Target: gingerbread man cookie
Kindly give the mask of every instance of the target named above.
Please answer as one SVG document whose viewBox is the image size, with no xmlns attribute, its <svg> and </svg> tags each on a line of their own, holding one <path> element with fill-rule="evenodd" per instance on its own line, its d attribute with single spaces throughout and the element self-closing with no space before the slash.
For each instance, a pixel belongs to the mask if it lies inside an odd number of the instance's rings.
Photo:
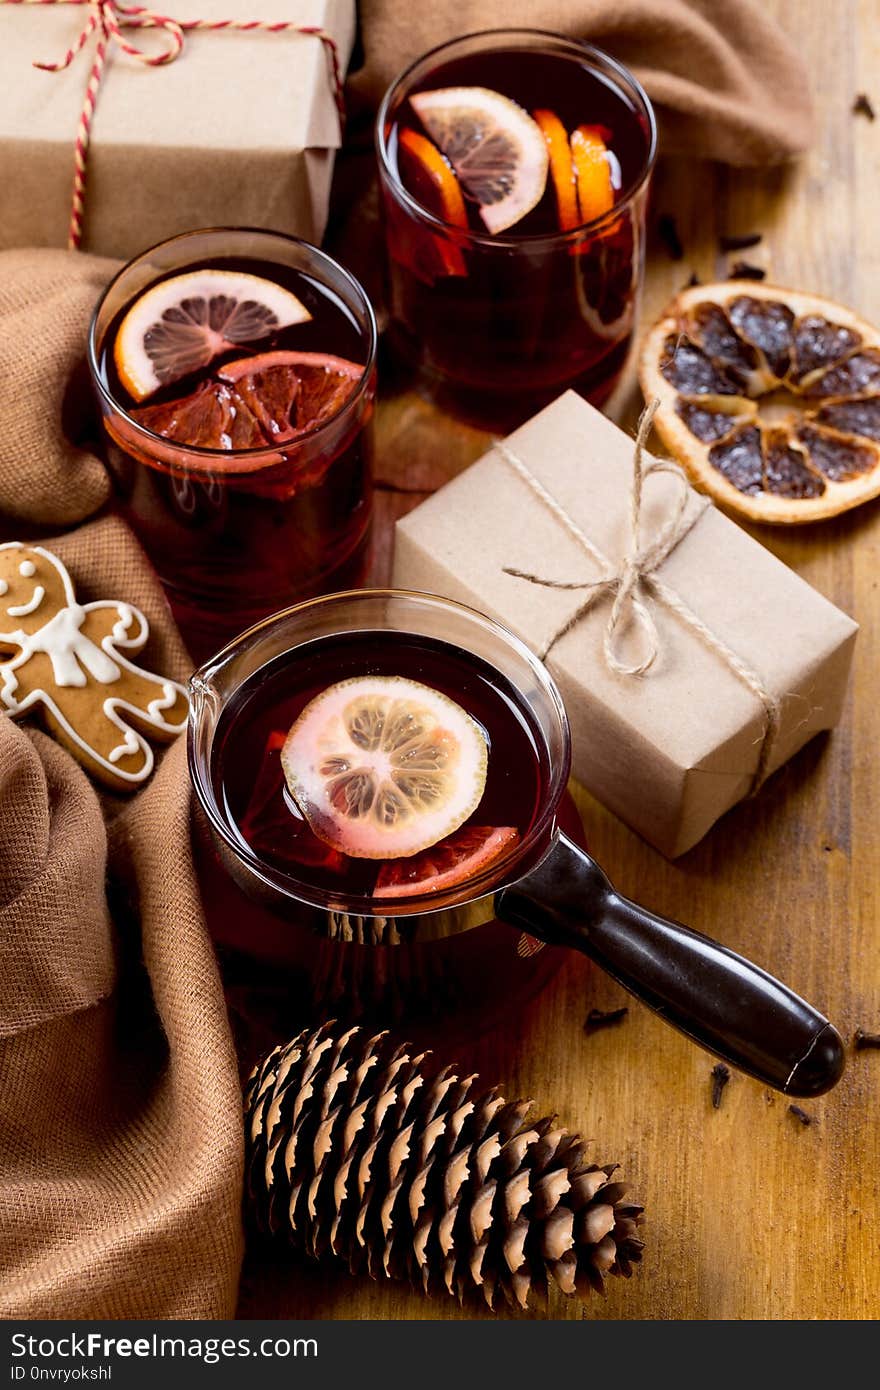
<svg viewBox="0 0 880 1390">
<path fill-rule="evenodd" d="M 140 730 L 167 741 L 185 728 L 188 710 L 187 693 L 181 685 L 135 666 L 120 649 L 135 653 L 142 649 L 150 633 L 146 618 L 131 604 L 109 600 L 78 604 L 68 572 L 56 556 L 42 547 L 13 542 L 0 545 L 0 652 L 17 649 L 16 654 L 0 662 L 0 702 L 15 717 L 38 709 L 52 734 L 96 777 L 115 790 L 131 789 L 145 782 L 154 766 L 154 752 Z"/>
</svg>

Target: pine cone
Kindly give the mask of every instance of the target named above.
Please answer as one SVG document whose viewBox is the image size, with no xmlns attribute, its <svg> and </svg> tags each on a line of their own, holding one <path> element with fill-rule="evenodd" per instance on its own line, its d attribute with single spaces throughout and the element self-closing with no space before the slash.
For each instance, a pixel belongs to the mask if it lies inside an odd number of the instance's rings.
<svg viewBox="0 0 880 1390">
<path fill-rule="evenodd" d="M 615 1168 L 587 1164 L 582 1141 L 548 1119 L 527 1123 L 531 1101 L 507 1102 L 495 1089 L 479 1094 L 476 1076 L 459 1077 L 452 1067 L 428 1070 L 425 1053 L 416 1055 L 383 1033 L 370 1037 L 360 1029 L 327 1024 L 273 1050 L 252 1073 L 246 1089 L 247 1184 L 258 1226 L 284 1236 L 316 1258 L 328 1252 L 347 1259 L 353 1272 L 409 1278 L 429 1292 L 443 1286 L 461 1299 L 479 1289 L 491 1309 L 500 1295 L 525 1309 L 531 1292 L 545 1300 L 551 1278 L 565 1293 L 602 1292 L 605 1274 L 630 1275 L 644 1245 L 637 1235 L 642 1208 L 623 1200 L 625 1187 L 610 1180 Z"/>
</svg>

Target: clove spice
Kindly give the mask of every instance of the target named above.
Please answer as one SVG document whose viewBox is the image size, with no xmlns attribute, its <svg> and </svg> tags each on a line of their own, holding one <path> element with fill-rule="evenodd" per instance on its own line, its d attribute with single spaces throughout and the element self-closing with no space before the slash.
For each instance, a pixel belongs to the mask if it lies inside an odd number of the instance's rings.
<svg viewBox="0 0 880 1390">
<path fill-rule="evenodd" d="M 730 267 L 728 279 L 745 279 L 757 281 L 764 280 L 767 273 L 765 269 L 754 264 L 744 261 L 737 261 Z"/>
<path fill-rule="evenodd" d="M 788 1108 L 789 1112 L 793 1116 L 804 1126 L 811 1126 L 814 1122 L 813 1116 L 811 1116 L 799 1106 L 791 1103 Z"/>
<path fill-rule="evenodd" d="M 872 103 L 866 93 L 859 93 L 853 102 L 852 111 L 854 115 L 862 115 L 872 122 L 876 119 L 876 113 Z"/>
<path fill-rule="evenodd" d="M 595 1008 L 591 1009 L 584 1024 L 584 1031 L 587 1035 L 618 1023 L 628 1014 L 628 1006 L 622 1006 L 616 1009 L 605 1011 Z"/>
<path fill-rule="evenodd" d="M 711 1097 L 712 1105 L 715 1110 L 720 1109 L 723 1091 L 730 1080 L 731 1073 L 728 1067 L 723 1063 L 719 1062 L 712 1068 L 711 1077 L 712 1086 Z"/>
<path fill-rule="evenodd" d="M 758 233 L 738 235 L 720 235 L 719 240 L 720 249 L 725 253 L 745 250 L 757 245 L 762 241 L 762 234 Z"/>
<path fill-rule="evenodd" d="M 870 1049 L 880 1049 L 880 1033 L 873 1033 L 865 1031 L 860 1026 L 856 1028 L 853 1039 L 854 1048 L 858 1051 Z"/>
<path fill-rule="evenodd" d="M 671 214 L 661 214 L 657 223 L 658 233 L 666 248 L 671 259 L 677 261 L 682 260 L 685 254 L 675 219 Z"/>
</svg>

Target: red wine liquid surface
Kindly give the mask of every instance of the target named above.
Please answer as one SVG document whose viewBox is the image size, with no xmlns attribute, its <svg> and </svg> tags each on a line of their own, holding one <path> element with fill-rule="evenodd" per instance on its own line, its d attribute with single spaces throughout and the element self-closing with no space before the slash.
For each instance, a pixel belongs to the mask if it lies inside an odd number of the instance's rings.
<svg viewBox="0 0 880 1390">
<path fill-rule="evenodd" d="M 483 797 L 466 826 L 514 826 L 523 838 L 538 816 L 547 779 L 547 757 L 543 741 L 521 697 L 495 669 L 472 655 L 444 643 L 407 634 L 369 631 L 314 640 L 278 658 L 247 681 L 223 712 L 215 735 L 212 774 L 216 802 L 230 829 L 265 864 L 288 875 L 315 892 L 342 893 L 370 898 L 382 863 L 344 856 L 313 835 L 287 790 L 280 761 L 280 748 L 290 727 L 310 700 L 338 681 L 371 675 L 408 677 L 442 692 L 466 709 L 484 731 L 489 749 L 488 774 Z"/>
</svg>

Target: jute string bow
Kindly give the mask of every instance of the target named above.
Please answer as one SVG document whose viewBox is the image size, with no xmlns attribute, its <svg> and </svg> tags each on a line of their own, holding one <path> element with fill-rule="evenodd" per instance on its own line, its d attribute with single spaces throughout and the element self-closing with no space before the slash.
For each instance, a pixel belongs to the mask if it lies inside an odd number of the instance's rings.
<svg viewBox="0 0 880 1390">
<path fill-rule="evenodd" d="M 97 34 L 97 42 L 74 144 L 74 177 L 68 239 L 68 249 L 77 249 L 81 246 L 88 156 L 92 124 L 109 48 L 112 42 L 133 59 L 149 67 L 163 66 L 175 61 L 183 51 L 186 32 L 193 30 L 219 30 L 260 31 L 268 33 L 293 32 L 316 37 L 323 43 L 328 57 L 333 93 L 341 121 L 345 112 L 338 49 L 334 37 L 318 26 L 304 25 L 290 21 L 267 22 L 256 20 L 197 20 L 179 21 L 138 5 L 126 5 L 117 0 L 0 0 L 0 4 L 77 5 L 88 8 L 88 16 L 75 42 L 60 61 L 53 63 L 33 63 L 38 69 L 55 73 L 65 70 L 80 53 L 93 34 Z M 155 52 L 147 52 L 124 38 L 122 29 L 159 29 L 164 37 L 164 47 Z"/>
<path fill-rule="evenodd" d="M 635 442 L 627 547 L 621 564 L 616 568 L 518 456 L 504 442 L 497 442 L 495 448 L 535 495 L 600 568 L 600 577 L 593 580 L 558 581 L 506 566 L 503 572 L 533 584 L 560 590 L 584 592 L 584 600 L 548 640 L 540 654 L 545 659 L 560 640 L 572 631 L 600 598 L 610 596 L 613 600 L 603 639 L 603 655 L 609 669 L 622 676 L 641 677 L 651 668 L 660 651 L 660 638 L 648 599 L 661 604 L 699 637 L 752 692 L 763 709 L 763 730 L 760 752 L 752 783 L 752 793 L 765 781 L 780 722 L 779 700 L 768 690 L 760 675 L 717 635 L 656 572 L 712 503 L 705 497 L 687 512 L 691 490 L 682 469 L 667 459 L 645 462 L 644 449 L 659 402 L 655 398 L 642 413 Z M 679 488 L 670 516 L 648 540 L 642 543 L 641 524 L 645 477 L 653 473 L 665 473 L 678 480 Z M 619 654 L 622 631 L 634 623 L 642 632 L 644 655 L 639 661 L 627 661 Z"/>
</svg>

